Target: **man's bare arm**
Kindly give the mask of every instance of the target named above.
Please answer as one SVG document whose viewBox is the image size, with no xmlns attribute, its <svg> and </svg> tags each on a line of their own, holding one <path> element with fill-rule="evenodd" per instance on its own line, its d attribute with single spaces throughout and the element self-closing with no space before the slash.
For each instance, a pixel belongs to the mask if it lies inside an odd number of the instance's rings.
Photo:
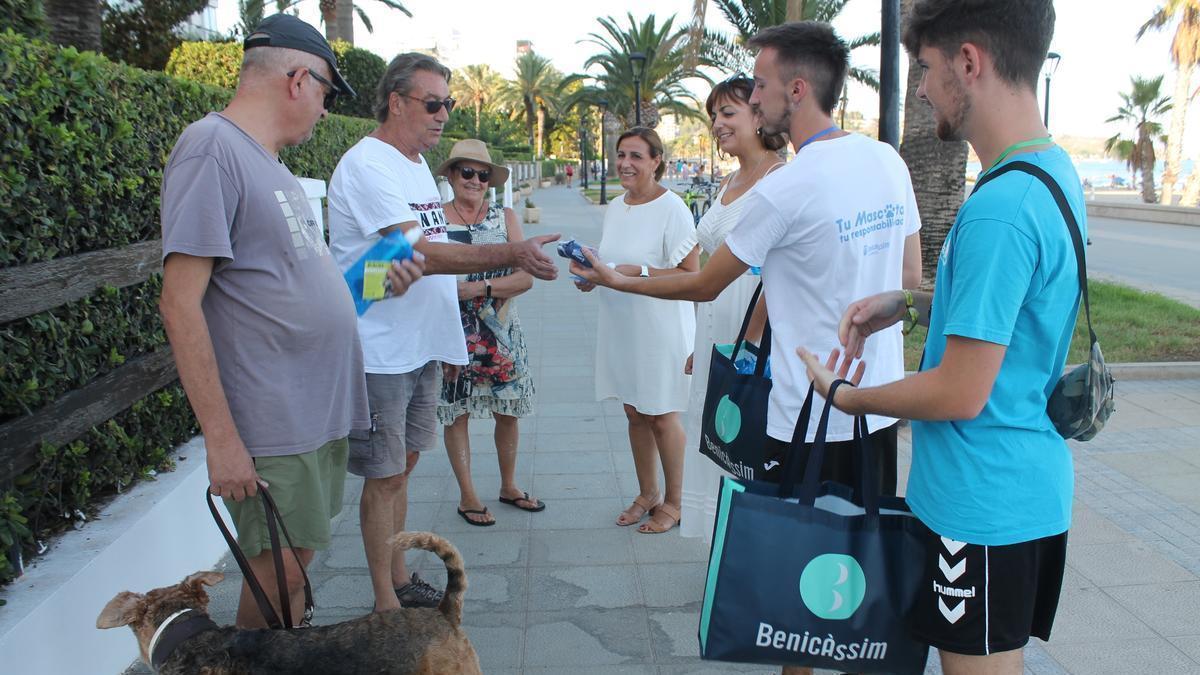
<svg viewBox="0 0 1200 675">
<path fill-rule="evenodd" d="M 414 248 L 425 256 L 425 274 L 463 274 L 486 271 L 503 267 L 515 267 L 528 272 L 539 279 L 548 280 L 557 277 L 557 265 L 541 251 L 541 247 L 558 239 L 558 234 L 534 236 L 522 241 L 499 244 L 467 245 L 443 242 L 430 242 L 423 238 L 419 239 Z M 419 225 L 416 221 L 408 221 L 382 228 L 379 234 L 386 234 L 398 230 L 406 231 Z"/>
<path fill-rule="evenodd" d="M 205 437 L 211 493 L 239 501 L 257 493 L 257 475 L 252 461 L 238 433 L 222 388 L 211 338 L 201 306 L 211 276 L 214 259 L 175 253 L 169 255 L 164 264 L 160 310 L 182 384 Z"/>
<path fill-rule="evenodd" d="M 592 283 L 625 292 L 665 299 L 707 302 L 714 299 L 739 276 L 750 267 L 733 255 L 723 244 L 710 258 L 703 268 L 696 272 L 684 272 L 646 278 L 625 276 L 607 267 L 602 261 L 585 248 L 583 253 L 594 265 L 588 269 L 575 262 L 571 263 L 570 272 L 580 276 Z"/>
</svg>

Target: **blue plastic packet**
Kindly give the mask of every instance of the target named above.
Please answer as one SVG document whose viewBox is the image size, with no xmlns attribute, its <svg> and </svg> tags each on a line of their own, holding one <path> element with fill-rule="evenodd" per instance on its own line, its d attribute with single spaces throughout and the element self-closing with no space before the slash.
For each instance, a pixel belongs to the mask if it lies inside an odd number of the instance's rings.
<svg viewBox="0 0 1200 675">
<path fill-rule="evenodd" d="M 757 364 L 757 355 L 747 348 L 749 343 L 743 342 L 741 350 L 739 350 L 738 357 L 734 364 L 736 372 L 743 375 L 753 375 Z M 732 356 L 734 344 L 718 344 L 716 347 L 718 351 L 728 358 Z M 769 356 L 762 376 L 771 380 L 771 364 Z"/>
<path fill-rule="evenodd" d="M 584 267 L 591 268 L 591 264 L 583 254 L 583 249 L 586 248 L 595 255 L 598 253 L 594 247 L 586 247 L 580 244 L 575 239 L 571 239 L 558 244 L 557 251 L 560 256 L 577 262 Z M 585 282 L 586 280 L 576 274 L 571 276 L 578 282 Z"/>
<path fill-rule="evenodd" d="M 393 261 L 411 260 L 413 253 L 413 245 L 423 236 L 420 227 L 413 227 L 406 232 L 394 231 L 384 236 L 344 273 L 344 278 L 350 290 L 358 316 L 362 316 L 373 303 L 386 297 L 388 292 L 386 275 Z"/>
<path fill-rule="evenodd" d="M 750 268 L 750 274 L 756 276 L 761 276 L 761 267 L 757 267 L 753 266 L 751 267 Z"/>
</svg>

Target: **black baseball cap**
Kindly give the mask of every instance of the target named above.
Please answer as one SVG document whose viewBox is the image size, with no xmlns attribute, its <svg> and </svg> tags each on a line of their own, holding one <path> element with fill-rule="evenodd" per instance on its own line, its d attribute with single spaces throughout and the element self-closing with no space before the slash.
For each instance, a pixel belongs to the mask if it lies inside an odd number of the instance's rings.
<svg viewBox="0 0 1200 675">
<path fill-rule="evenodd" d="M 350 97 L 356 97 L 356 93 L 338 70 L 336 57 L 331 47 L 319 31 L 309 24 L 290 14 L 278 13 L 263 20 L 253 32 L 248 35 L 243 44 L 245 50 L 260 47 L 288 48 L 306 52 L 322 58 L 328 65 L 331 71 L 334 83 L 340 93 Z"/>
</svg>

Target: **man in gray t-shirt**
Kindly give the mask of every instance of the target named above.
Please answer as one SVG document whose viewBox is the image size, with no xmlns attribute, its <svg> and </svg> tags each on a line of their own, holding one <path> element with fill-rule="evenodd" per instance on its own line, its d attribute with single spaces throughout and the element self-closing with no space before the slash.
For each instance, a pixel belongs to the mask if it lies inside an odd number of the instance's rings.
<svg viewBox="0 0 1200 675">
<path fill-rule="evenodd" d="M 329 519 L 340 510 L 349 430 L 370 426 L 354 304 L 296 177 L 278 160 L 279 149 L 306 141 L 338 93 L 354 94 L 336 70 L 333 52 L 315 29 L 289 14 L 268 17 L 248 38 L 238 90 L 228 107 L 188 126 L 179 139 L 164 169 L 162 190 L 163 280 L 161 311 L 183 385 L 206 439 L 210 492 L 225 498 L 252 570 L 266 589 L 278 588 L 260 501 L 254 498 L 260 482 L 269 486 L 303 564 L 308 564 L 314 550 L 329 546 Z M 303 580 L 294 555 L 283 555 L 294 617 L 303 605 Z M 422 275 L 421 264 L 407 261 L 391 270 L 392 287 L 401 292 Z M 244 586 L 236 623 L 244 628 L 266 625 Z"/>
</svg>

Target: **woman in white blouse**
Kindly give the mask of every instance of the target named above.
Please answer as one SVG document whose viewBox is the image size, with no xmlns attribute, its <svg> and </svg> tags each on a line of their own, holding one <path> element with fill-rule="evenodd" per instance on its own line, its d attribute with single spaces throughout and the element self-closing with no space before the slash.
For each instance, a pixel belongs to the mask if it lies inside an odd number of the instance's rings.
<svg viewBox="0 0 1200 675">
<path fill-rule="evenodd" d="M 753 269 L 728 286 L 713 302 L 697 304 L 694 356 L 689 357 L 685 369 L 693 376 L 687 416 L 688 452 L 684 466 L 681 535 L 711 540 L 719 480 L 724 472 L 710 460 L 696 451 L 708 379 L 709 361 L 713 344 L 731 344 L 736 338 L 749 301 L 760 279 Z M 737 224 L 745 196 L 761 178 L 783 164 L 776 152 L 788 142 L 783 135 L 762 135 L 749 103 L 754 81 L 740 73 L 714 86 L 705 104 L 711 121 L 711 132 L 723 153 L 736 157 L 740 166 L 723 181 L 712 205 L 699 222 L 693 239 L 708 256 L 721 246 L 727 235 Z M 759 311 L 747 336 L 755 341 L 761 333 L 765 311 Z"/>
<path fill-rule="evenodd" d="M 601 289 L 595 379 L 597 400 L 615 398 L 623 402 L 640 494 L 615 522 L 622 527 L 639 523 L 649 513 L 650 518 L 637 529 L 642 533 L 665 533 L 680 522 L 680 514 L 685 436 L 681 415 L 688 405 L 690 379 L 681 366 L 691 352 L 696 322 L 692 303 L 657 299 Z M 665 170 L 662 141 L 653 130 L 636 126 L 622 134 L 617 141 L 616 165 L 625 193 L 610 202 L 605 215 L 598 257 L 621 273 L 632 276 L 655 276 L 698 271 L 693 218 L 681 198 L 658 183 Z M 660 492 L 657 479 L 660 461 L 665 479 L 665 492 Z M 591 291 L 595 286 L 579 283 L 580 290 Z"/>
</svg>

